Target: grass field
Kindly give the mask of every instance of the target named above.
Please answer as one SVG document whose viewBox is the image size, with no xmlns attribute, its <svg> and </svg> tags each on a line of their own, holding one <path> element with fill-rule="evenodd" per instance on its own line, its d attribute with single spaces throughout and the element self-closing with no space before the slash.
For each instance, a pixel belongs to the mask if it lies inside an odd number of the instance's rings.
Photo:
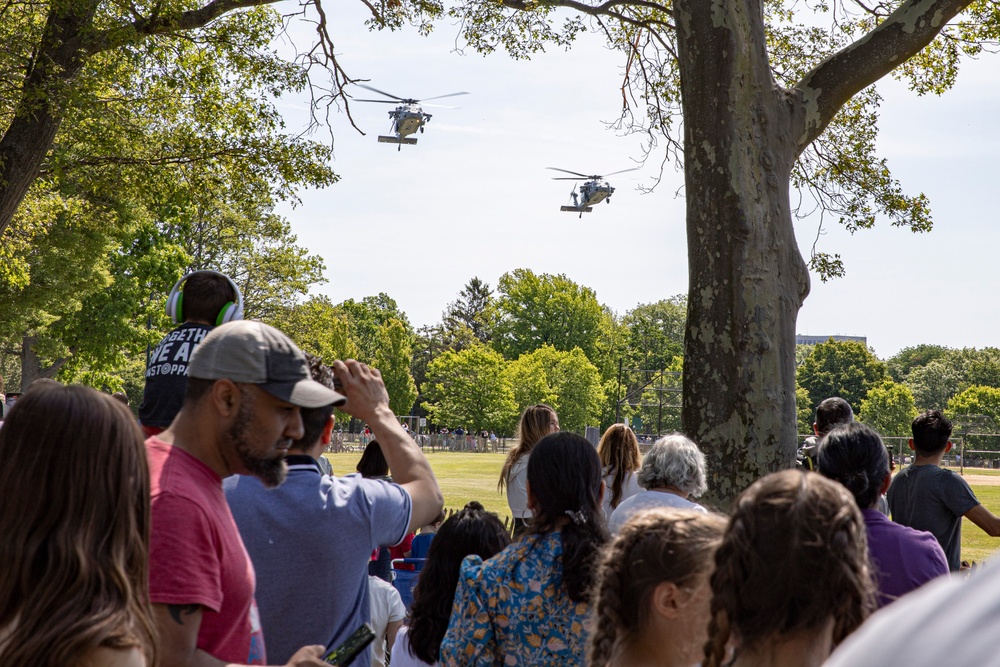
<svg viewBox="0 0 1000 667">
<path fill-rule="evenodd" d="M 459 509 L 472 499 L 482 503 L 488 510 L 496 512 L 502 518 L 511 516 L 505 496 L 498 493 L 496 487 L 505 454 L 475 453 L 428 452 L 427 456 L 443 491 L 446 509 Z M 1000 470 L 966 469 L 966 475 L 974 492 L 982 504 L 996 514 L 1000 514 Z M 963 521 L 962 559 L 981 562 L 1000 548 L 1000 539 L 990 537 L 969 521 Z M 331 462 L 335 474 L 342 475 L 354 472 L 360 453 L 325 454 Z M 981 479 L 985 477 L 990 478 L 995 477 L 997 481 Z"/>
</svg>

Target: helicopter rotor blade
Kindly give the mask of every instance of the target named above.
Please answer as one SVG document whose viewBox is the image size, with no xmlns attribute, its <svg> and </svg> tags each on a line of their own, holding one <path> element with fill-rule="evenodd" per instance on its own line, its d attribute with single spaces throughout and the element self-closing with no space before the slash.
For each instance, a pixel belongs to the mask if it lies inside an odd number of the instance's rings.
<svg viewBox="0 0 1000 667">
<path fill-rule="evenodd" d="M 406 98 L 399 97 L 375 88 L 364 84 L 358 83 L 358 86 L 391 98 L 398 101 L 404 101 Z"/>
<path fill-rule="evenodd" d="M 436 104 L 428 104 L 421 102 L 420 105 L 422 107 L 445 108 L 443 109 L 459 109 L 460 107 L 444 105 Z"/>
<path fill-rule="evenodd" d="M 569 180 L 573 181 L 584 180 L 590 180 L 590 177 L 553 177 L 552 180 Z"/>
<path fill-rule="evenodd" d="M 632 171 L 635 171 L 640 169 L 640 167 L 634 167 L 636 168 L 632 168 L 621 170 L 604 175 L 604 177 L 611 176 L 615 175 Z"/>
<path fill-rule="evenodd" d="M 432 97 L 424 98 L 422 100 L 418 100 L 418 102 L 423 101 L 438 99 L 450 97 L 471 94 L 467 92 L 457 92 L 454 93 Z"/>
<path fill-rule="evenodd" d="M 359 102 L 385 103 L 388 104 L 398 104 L 401 102 L 394 100 L 384 100 L 362 99 L 355 99 L 352 101 Z"/>
<path fill-rule="evenodd" d="M 547 169 L 552 170 L 558 171 L 571 174 L 585 179 L 590 178 L 589 176 L 576 172 L 559 168 L 547 167 Z"/>
</svg>

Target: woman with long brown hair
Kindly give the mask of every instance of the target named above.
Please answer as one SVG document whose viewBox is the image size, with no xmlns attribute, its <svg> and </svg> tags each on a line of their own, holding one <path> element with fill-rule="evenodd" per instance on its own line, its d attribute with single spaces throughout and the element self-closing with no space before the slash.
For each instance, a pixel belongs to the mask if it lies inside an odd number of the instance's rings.
<svg viewBox="0 0 1000 667">
<path fill-rule="evenodd" d="M 90 388 L 47 382 L 34 384 L 19 400 L 0 429 L 0 487 L 4 494 L 0 515 L 0 665 L 30 665 L 34 667 L 118 665 L 125 667 L 141 667 L 155 663 L 155 640 L 148 593 L 149 477 L 142 434 L 132 414 L 119 402 Z"/>
<path fill-rule="evenodd" d="M 642 458 L 637 439 L 632 429 L 625 424 L 614 424 L 605 431 L 598 445 L 597 451 L 602 463 L 606 488 L 602 505 L 606 518 L 610 518 L 612 512 L 624 500 L 643 491 L 637 480 L 637 474 L 642 464 Z"/>
<path fill-rule="evenodd" d="M 559 431 L 559 422 L 554 408 L 544 404 L 536 404 L 525 409 L 520 419 L 518 430 L 518 444 L 511 449 L 503 465 L 498 484 L 498 491 L 503 493 L 506 486 L 508 504 L 512 514 L 514 526 L 513 537 L 518 538 L 525 530 L 534 515 L 528 506 L 527 487 L 527 468 L 530 454 L 536 443 L 545 436 Z"/>
</svg>

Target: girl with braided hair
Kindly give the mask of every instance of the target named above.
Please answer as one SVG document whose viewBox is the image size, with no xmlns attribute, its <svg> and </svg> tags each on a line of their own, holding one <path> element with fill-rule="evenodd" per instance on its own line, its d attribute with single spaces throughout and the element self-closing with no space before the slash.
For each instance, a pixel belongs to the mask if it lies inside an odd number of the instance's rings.
<svg viewBox="0 0 1000 667">
<path fill-rule="evenodd" d="M 817 474 L 798 470 L 783 470 L 756 481 L 740 495 L 715 559 L 715 570 L 711 577 L 712 598 L 709 637 L 704 650 L 703 667 L 767 665 L 771 667 L 811 667 L 821 665 L 835 646 L 860 625 L 875 606 L 873 581 L 868 562 L 864 520 L 850 493 L 844 487 Z M 726 662 L 727 645 L 732 638 L 735 648 L 733 660 Z"/>
<path fill-rule="evenodd" d="M 583 664 L 590 596 L 598 555 L 607 537 L 601 505 L 603 491 L 602 470 L 595 448 L 583 438 L 571 433 L 553 433 L 541 439 L 533 449 L 527 468 L 527 497 L 534 516 L 527 534 L 487 562 L 471 555 L 462 565 L 450 623 L 440 650 L 441 664 L 448 667 L 564 667 Z"/>
<path fill-rule="evenodd" d="M 594 615 L 587 663 L 589 667 L 689 667 L 699 662 L 702 648 L 707 638 L 711 592 L 709 581 L 714 555 L 726 526 L 726 518 L 720 515 L 675 508 L 643 510 L 630 519 L 601 558 L 594 591 Z"/>
</svg>

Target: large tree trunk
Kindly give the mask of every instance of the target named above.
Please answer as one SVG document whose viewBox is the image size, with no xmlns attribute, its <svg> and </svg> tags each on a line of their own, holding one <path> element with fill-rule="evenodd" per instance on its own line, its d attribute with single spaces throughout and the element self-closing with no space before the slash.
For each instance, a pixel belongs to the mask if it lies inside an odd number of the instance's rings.
<svg viewBox="0 0 1000 667">
<path fill-rule="evenodd" d="M 38 341 L 37 336 L 31 335 L 25 335 L 22 340 L 22 344 L 20 356 L 21 364 L 21 376 L 20 391 L 24 393 L 35 380 L 42 378 L 53 378 L 66 363 L 70 359 L 67 357 L 58 359 L 56 362 L 46 367 L 42 366 L 41 360 L 35 350 L 35 346 Z"/>
<path fill-rule="evenodd" d="M 46 25 L 35 56 L 29 65 L 21 93 L 12 121 L 0 140 L 0 237 L 10 224 L 21 202 L 34 181 L 45 158 L 53 143 L 63 115 L 62 106 L 66 98 L 65 84 L 79 72 L 86 58 L 81 35 L 92 27 L 93 19 L 98 3 L 94 0 L 55 3 L 47 18 Z"/>
<path fill-rule="evenodd" d="M 787 95 L 774 83 L 768 63 L 761 0 L 674 0 L 685 126 L 685 158 L 689 276 L 688 323 L 685 338 L 682 426 L 707 454 L 710 498 L 724 507 L 755 478 L 793 464 L 796 444 L 794 341 L 796 316 L 809 288 L 808 272 L 796 245 L 789 204 L 789 175 L 798 150 L 793 132 L 793 116 Z"/>
</svg>

